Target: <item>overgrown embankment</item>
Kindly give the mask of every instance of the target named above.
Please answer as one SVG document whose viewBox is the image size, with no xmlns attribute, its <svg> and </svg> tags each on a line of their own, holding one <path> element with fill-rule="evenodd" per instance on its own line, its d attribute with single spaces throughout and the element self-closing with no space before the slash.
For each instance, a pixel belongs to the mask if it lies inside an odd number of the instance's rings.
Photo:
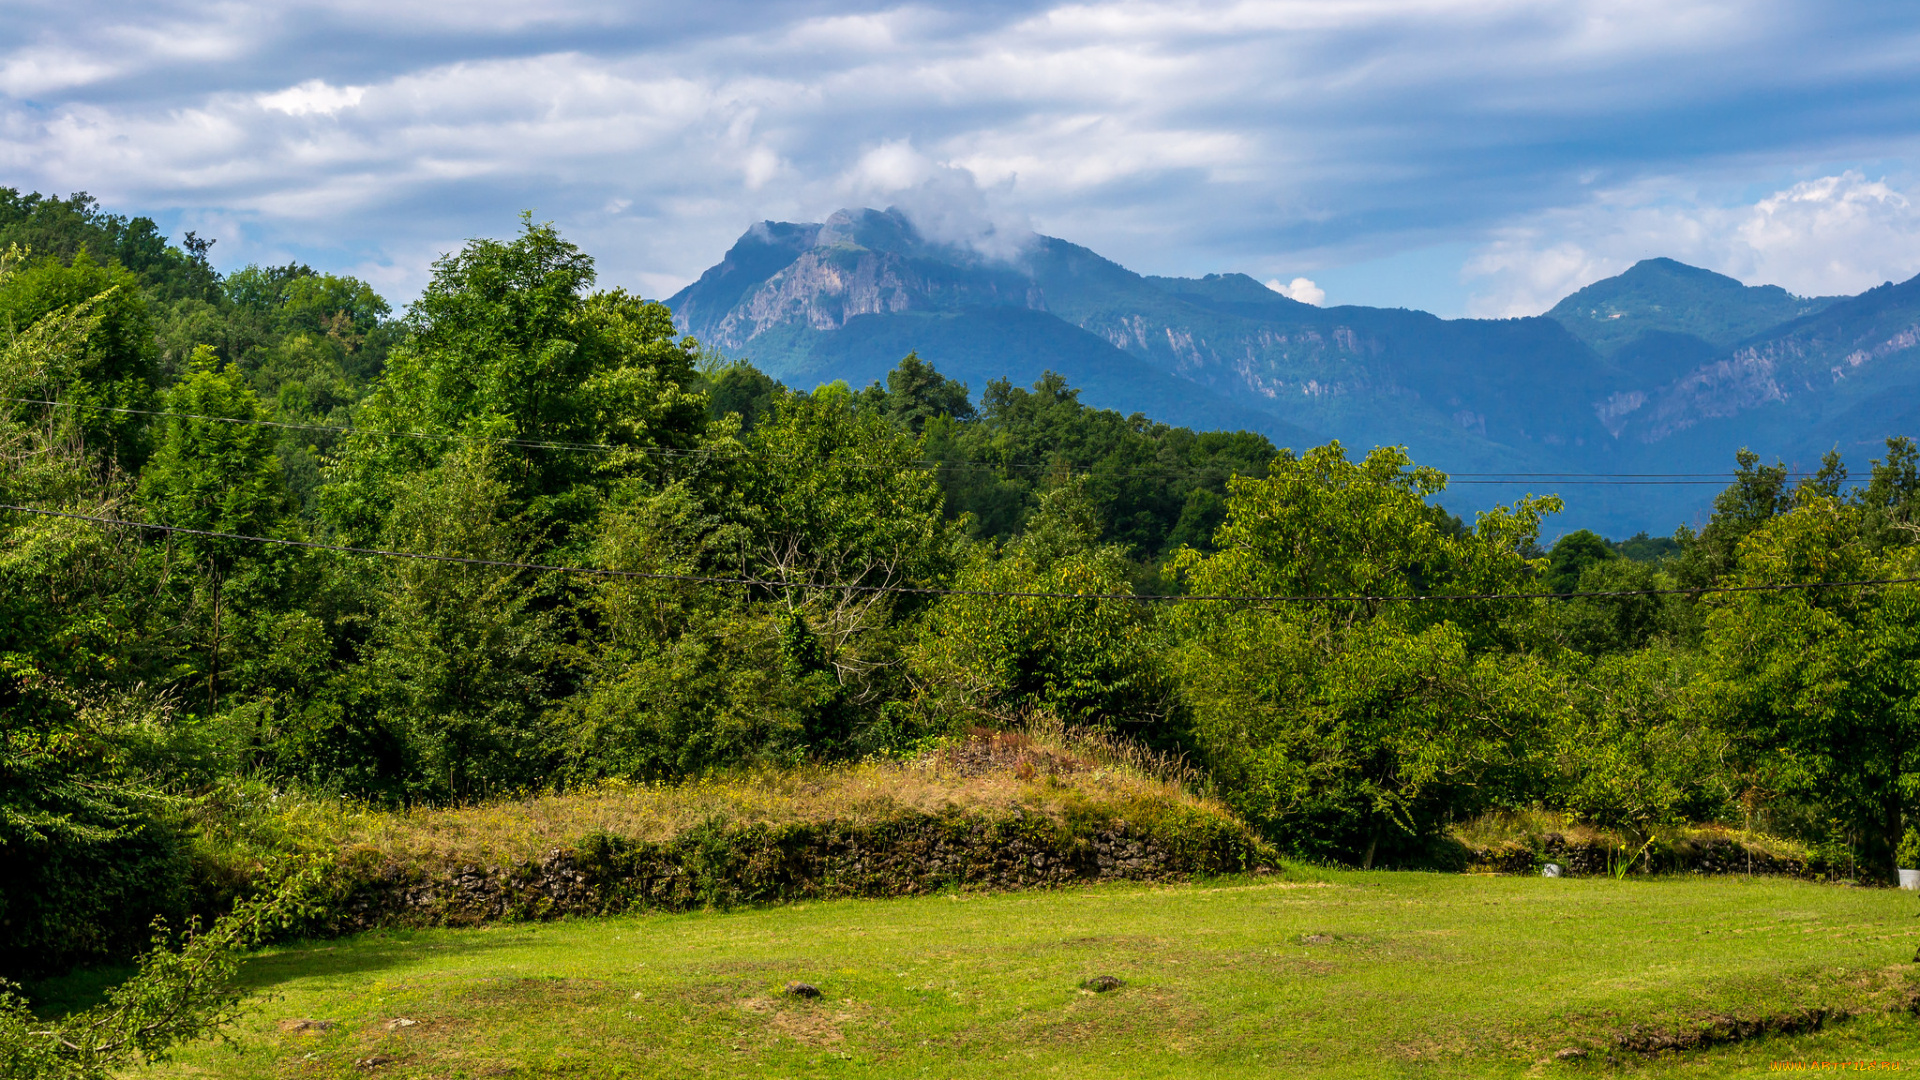
<svg viewBox="0 0 1920 1080">
<path fill-rule="evenodd" d="M 876 761 L 843 768 L 761 773 L 668 786 L 614 786 L 462 808 L 383 812 L 318 801 L 214 808 L 204 826 L 203 879 L 213 897 L 246 890 L 273 858 L 293 853 L 333 858 L 339 871 L 310 929 L 329 934 L 386 926 L 435 926 L 828 898 L 906 896 L 953 888 L 993 890 L 1043 888 L 1107 880 L 1155 881 L 1271 868 L 1275 854 L 1229 811 L 1173 782 L 1061 747 L 1046 747 L 1016 735 L 975 739 L 910 761 Z"/>
<path fill-rule="evenodd" d="M 1821 880 L 1845 875 L 1845 865 L 1835 868 L 1821 852 L 1781 838 L 1711 824 L 1662 828 L 1647 836 L 1595 827 L 1555 813 L 1491 814 L 1451 830 L 1446 860 L 1471 873 L 1536 874 L 1551 862 L 1567 876 L 1647 874 L 1759 875 Z"/>
</svg>

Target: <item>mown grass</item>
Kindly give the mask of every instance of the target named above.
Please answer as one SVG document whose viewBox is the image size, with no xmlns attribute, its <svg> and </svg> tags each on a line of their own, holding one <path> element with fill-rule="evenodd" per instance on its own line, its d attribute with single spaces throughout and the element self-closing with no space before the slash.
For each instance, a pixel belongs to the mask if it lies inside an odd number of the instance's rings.
<svg viewBox="0 0 1920 1080">
<path fill-rule="evenodd" d="M 1284 875 L 1172 886 L 1104 886 L 1053 892 L 955 895 L 437 931 L 391 932 L 275 949 L 250 961 L 244 975 L 261 1008 L 236 1031 L 239 1050 L 197 1046 L 151 1075 L 229 1077 L 1074 1077 L 1722 1075 L 1767 1071 L 1773 1061 L 1896 1059 L 1920 1067 L 1920 1025 L 1909 1013 L 1920 907 L 1911 894 L 1772 879 L 1542 879 L 1295 870 Z M 1786 1016 L 1811 1008 L 1852 1015 L 1815 1033 L 1649 1057 L 1612 1048 L 1628 1029 L 1685 1032 L 1714 1017 Z M 1121 990 L 1089 995 L 1078 984 L 1101 973 L 1125 980 Z M 823 996 L 810 1002 L 781 992 L 794 979 L 816 984 Z M 1584 1060 L 1557 1060 L 1565 1049 L 1589 1049 Z"/>
</svg>

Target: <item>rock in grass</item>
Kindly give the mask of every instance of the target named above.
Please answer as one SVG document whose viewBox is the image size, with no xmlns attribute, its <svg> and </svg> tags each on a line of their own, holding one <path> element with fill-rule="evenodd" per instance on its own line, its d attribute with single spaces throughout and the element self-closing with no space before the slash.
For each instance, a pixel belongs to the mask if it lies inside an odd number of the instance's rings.
<svg viewBox="0 0 1920 1080">
<path fill-rule="evenodd" d="M 813 985 L 805 982 L 790 982 L 785 989 L 785 993 L 791 996 L 807 999 L 815 999 L 821 997 L 821 991 Z"/>
<path fill-rule="evenodd" d="M 1100 975 L 1086 979 L 1080 984 L 1082 989 L 1096 994 L 1109 992 L 1117 989 L 1125 985 L 1121 979 L 1110 975 Z"/>
<path fill-rule="evenodd" d="M 1588 1055 L 1588 1051 L 1577 1048 L 1567 1048 L 1559 1051 L 1554 1055 L 1557 1061 L 1576 1061 L 1585 1059 Z"/>
</svg>

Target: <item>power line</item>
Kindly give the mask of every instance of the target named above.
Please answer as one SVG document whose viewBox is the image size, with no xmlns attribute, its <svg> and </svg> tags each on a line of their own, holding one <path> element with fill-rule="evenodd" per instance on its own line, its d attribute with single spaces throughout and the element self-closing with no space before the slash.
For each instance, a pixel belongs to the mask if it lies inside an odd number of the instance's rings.
<svg viewBox="0 0 1920 1080">
<path fill-rule="evenodd" d="M 948 589 L 929 587 L 803 582 L 609 569 L 469 558 L 228 533 L 0 503 L 0 510 L 168 533 L 370 556 L 420 560 L 508 569 L 582 574 L 593 576 L 837 592 L 1023 599 L 1123 600 L 1149 602 L 1352 603 L 1557 599 L 1800 591 L 1920 583 L 1920 576 L 1842 581 L 1657 589 L 1511 593 L 1346 595 L 1330 594 L 1266 595 L 1087 593 Z"/>
<path fill-rule="evenodd" d="M 407 438 L 507 445 L 535 448 L 601 452 L 613 452 L 624 448 L 603 444 L 575 443 L 509 439 L 496 439 L 427 432 L 386 431 L 338 425 L 302 424 L 268 420 L 225 417 L 35 399 L 0 397 L 0 401 L 53 407 L 111 412 L 120 414 L 185 419 L 228 424 L 352 434 L 364 434 L 382 437 Z M 630 448 L 667 450 L 670 448 Z"/>
<path fill-rule="evenodd" d="M 249 419 L 24 398 L 0 397 L 0 402 L 111 412 L 120 414 L 390 438 L 403 438 L 595 453 L 633 452 L 670 458 L 729 457 L 736 455 L 709 449 L 621 446 L 607 444 L 477 437 L 442 433 L 379 430 L 346 425 L 306 424 L 258 419 Z M 1644 473 L 1462 472 L 1446 474 L 1448 486 L 1518 486 L 1529 480 L 1549 481 L 1558 486 L 1723 486 L 1737 476 L 1732 472 L 1686 473 Z M 1061 463 L 919 460 L 898 464 L 845 461 L 832 462 L 839 466 L 880 470 L 1000 469 L 1059 470 L 1086 476 L 1177 476 L 1186 474 L 1162 467 L 1097 469 L 1092 466 L 1072 466 Z M 1799 470 L 1782 473 L 1782 479 L 1803 479 L 1817 474 Z M 1847 478 L 1844 484 L 1868 483 L 1865 479 Z M 1219 466 L 1195 466 L 1196 471 Z"/>
</svg>

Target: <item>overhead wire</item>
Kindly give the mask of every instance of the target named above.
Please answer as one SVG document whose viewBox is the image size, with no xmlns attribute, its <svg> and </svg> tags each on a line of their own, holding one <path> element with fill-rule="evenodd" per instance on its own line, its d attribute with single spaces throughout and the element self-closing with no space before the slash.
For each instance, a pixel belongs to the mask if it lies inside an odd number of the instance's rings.
<svg viewBox="0 0 1920 1080">
<path fill-rule="evenodd" d="M 224 417 L 181 412 L 0 396 L 0 402 L 186 420 L 388 438 L 401 438 L 596 453 L 628 452 L 671 458 L 738 456 L 715 450 L 625 446 L 597 443 L 483 437 L 442 433 L 386 430 L 344 425 L 307 424 L 261 419 Z M 1683 473 L 1458 472 L 1446 474 L 1448 486 L 1520 486 L 1531 480 L 1547 481 L 1556 486 L 1722 486 L 1738 476 L 1734 472 Z M 879 470 L 1016 469 L 1059 471 L 1091 476 L 1172 476 L 1189 474 L 1162 467 L 1122 468 L 1065 465 L 1061 463 L 922 459 L 903 463 L 835 461 L 838 466 Z M 1782 479 L 1803 479 L 1816 475 L 1801 469 L 1783 472 Z M 1857 485 L 1869 481 L 1848 477 L 1840 482 Z"/>
<path fill-rule="evenodd" d="M 935 587 L 812 582 L 584 567 L 432 554 L 223 532 L 0 503 L 0 510 L 143 530 L 367 556 L 419 560 L 517 570 L 581 574 L 590 576 L 834 592 L 1024 599 L 1115 600 L 1146 602 L 1354 603 L 1526 600 L 1802 591 L 1835 588 L 1853 588 L 1920 583 L 1920 576 L 1823 582 L 1778 583 L 1649 589 L 1495 593 L 1365 594 L 1159 594 L 953 589 Z"/>
<path fill-rule="evenodd" d="M 354 434 L 366 434 L 374 436 L 509 445 L 531 448 L 558 449 L 578 451 L 613 452 L 623 448 L 604 444 L 489 438 L 439 433 L 376 430 L 339 425 L 304 424 L 261 419 L 224 417 L 179 412 L 11 397 L 0 397 L 0 402 L 108 412 L 164 418 L 176 418 L 226 424 Z"/>
</svg>

